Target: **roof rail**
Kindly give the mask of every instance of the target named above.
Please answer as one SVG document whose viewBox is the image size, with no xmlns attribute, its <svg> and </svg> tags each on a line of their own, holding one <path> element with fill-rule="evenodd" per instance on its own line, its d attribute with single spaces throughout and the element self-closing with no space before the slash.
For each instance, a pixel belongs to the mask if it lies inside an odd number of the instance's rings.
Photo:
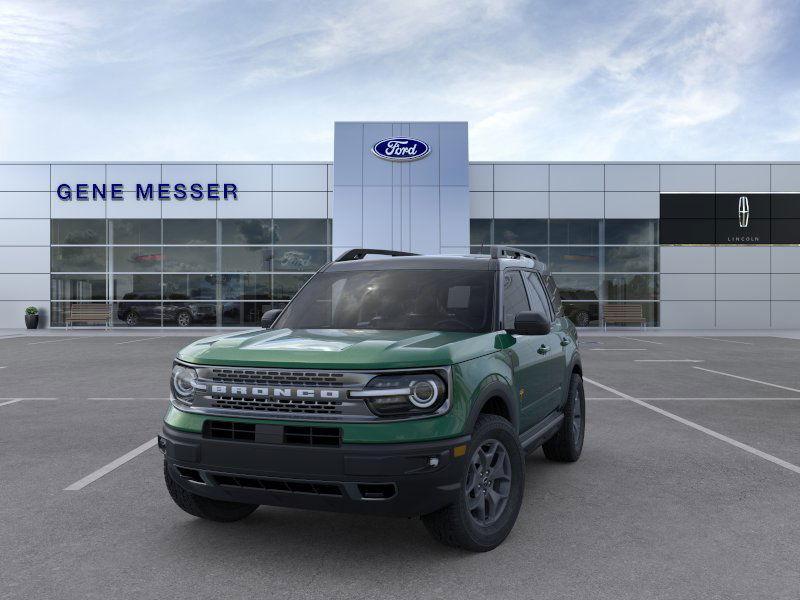
<svg viewBox="0 0 800 600">
<path fill-rule="evenodd" d="M 380 255 L 396 257 L 399 256 L 418 256 L 418 253 L 380 249 L 355 248 L 347 251 L 337 258 L 335 262 L 343 262 L 347 261 L 360 260 L 371 254 L 374 255 Z"/>
<path fill-rule="evenodd" d="M 528 258 L 538 262 L 537 256 L 531 252 L 509 246 L 502 246 L 494 245 L 490 247 L 490 257 L 493 259 L 499 259 L 504 257 L 513 259 Z"/>
</svg>

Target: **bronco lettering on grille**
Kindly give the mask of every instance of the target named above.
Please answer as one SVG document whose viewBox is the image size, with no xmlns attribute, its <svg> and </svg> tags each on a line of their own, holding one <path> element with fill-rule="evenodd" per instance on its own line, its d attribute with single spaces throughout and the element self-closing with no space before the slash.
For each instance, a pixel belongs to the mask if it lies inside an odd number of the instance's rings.
<svg viewBox="0 0 800 600">
<path fill-rule="evenodd" d="M 299 399 L 321 399 L 334 400 L 340 398 L 340 390 L 335 389 L 301 388 L 250 386 L 211 384 L 211 393 L 214 395 L 231 396 L 254 397 L 294 398 Z"/>
</svg>

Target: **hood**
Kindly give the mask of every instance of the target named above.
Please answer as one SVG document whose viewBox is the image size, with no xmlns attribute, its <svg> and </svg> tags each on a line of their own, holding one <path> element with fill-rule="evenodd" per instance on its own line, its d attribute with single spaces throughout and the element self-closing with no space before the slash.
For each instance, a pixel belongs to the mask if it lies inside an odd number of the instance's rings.
<svg viewBox="0 0 800 600">
<path fill-rule="evenodd" d="M 332 369 L 374 369 L 407 368 L 450 365 L 494 352 L 496 347 L 496 333 L 479 334 L 455 332 L 419 331 L 312 329 L 290 329 L 268 330 L 259 329 L 200 340 L 179 351 L 178 358 L 190 363 L 226 366 L 251 366 Z"/>
</svg>

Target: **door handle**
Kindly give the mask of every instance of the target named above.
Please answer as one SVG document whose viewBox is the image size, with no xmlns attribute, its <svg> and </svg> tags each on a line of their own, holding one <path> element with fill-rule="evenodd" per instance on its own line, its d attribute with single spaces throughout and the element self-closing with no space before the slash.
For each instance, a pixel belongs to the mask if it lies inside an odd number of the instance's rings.
<svg viewBox="0 0 800 600">
<path fill-rule="evenodd" d="M 542 355 L 546 354 L 550 351 L 550 347 L 544 344 L 543 344 L 538 348 L 537 352 Z"/>
<path fill-rule="evenodd" d="M 568 346 L 569 344 L 570 343 L 568 338 L 561 338 L 561 346 Z"/>
</svg>

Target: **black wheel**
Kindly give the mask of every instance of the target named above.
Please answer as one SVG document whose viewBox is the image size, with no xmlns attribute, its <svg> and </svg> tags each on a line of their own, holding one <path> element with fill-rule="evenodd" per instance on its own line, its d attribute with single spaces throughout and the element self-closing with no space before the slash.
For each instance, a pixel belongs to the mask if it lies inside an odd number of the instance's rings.
<svg viewBox="0 0 800 600">
<path fill-rule="evenodd" d="M 176 323 L 178 327 L 187 327 L 191 325 L 192 319 L 191 314 L 187 311 L 180 311 L 176 317 Z"/>
<path fill-rule="evenodd" d="M 490 551 L 504 541 L 515 524 L 523 497 L 525 472 L 524 455 L 516 432 L 510 423 L 501 417 L 493 415 L 482 415 L 477 421 L 470 446 L 466 455 L 469 459 L 466 463 L 461 483 L 461 495 L 457 502 L 436 512 L 422 517 L 423 522 L 433 537 L 444 544 L 476 552 Z"/>
<path fill-rule="evenodd" d="M 582 377 L 577 373 L 572 373 L 568 397 L 564 410 L 564 420 L 556 435 L 542 445 L 543 451 L 548 459 L 561 462 L 576 462 L 581 455 L 585 433 L 585 397 Z"/>
<path fill-rule="evenodd" d="M 139 314 L 134 311 L 129 311 L 125 316 L 125 321 L 126 325 L 130 326 L 134 326 L 138 325 L 139 319 Z"/>
<path fill-rule="evenodd" d="M 257 505 L 223 501 L 206 498 L 187 491 L 174 481 L 170 473 L 166 461 L 164 461 L 164 477 L 168 491 L 174 502 L 184 511 L 194 516 L 209 520 L 220 522 L 234 522 L 245 518 L 258 508 Z"/>
</svg>

